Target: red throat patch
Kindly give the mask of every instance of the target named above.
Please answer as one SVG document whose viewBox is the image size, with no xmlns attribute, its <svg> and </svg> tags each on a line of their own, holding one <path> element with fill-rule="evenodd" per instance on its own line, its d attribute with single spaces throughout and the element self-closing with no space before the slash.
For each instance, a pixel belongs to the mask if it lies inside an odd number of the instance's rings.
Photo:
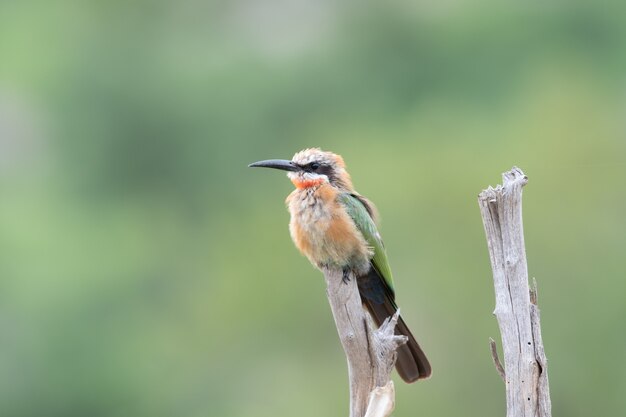
<svg viewBox="0 0 626 417">
<path fill-rule="evenodd" d="M 296 186 L 297 189 L 304 189 L 320 185 L 325 181 L 321 178 L 317 179 L 307 179 L 293 178 L 295 179 L 291 179 L 292 183 Z"/>
</svg>

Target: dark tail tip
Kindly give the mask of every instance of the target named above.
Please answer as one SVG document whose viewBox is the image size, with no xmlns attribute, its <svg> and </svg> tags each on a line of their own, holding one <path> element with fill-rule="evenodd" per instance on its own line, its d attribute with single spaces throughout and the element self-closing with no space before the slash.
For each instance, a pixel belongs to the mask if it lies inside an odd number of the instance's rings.
<svg viewBox="0 0 626 417">
<path fill-rule="evenodd" d="M 405 329 L 398 329 L 400 333 L 409 337 L 409 341 L 404 345 L 397 349 L 397 354 L 396 369 L 403 380 L 408 383 L 412 383 L 424 379 L 428 379 L 432 374 L 432 368 L 427 358 L 417 342 L 410 332 L 401 331 Z"/>
</svg>

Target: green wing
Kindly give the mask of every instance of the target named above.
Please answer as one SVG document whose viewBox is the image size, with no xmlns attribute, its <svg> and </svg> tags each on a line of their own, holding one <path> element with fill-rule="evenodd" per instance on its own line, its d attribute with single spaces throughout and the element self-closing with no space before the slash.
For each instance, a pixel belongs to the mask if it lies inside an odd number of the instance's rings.
<svg viewBox="0 0 626 417">
<path fill-rule="evenodd" d="M 383 278 L 393 295 L 394 291 L 392 273 L 388 262 L 384 245 L 372 216 L 373 211 L 370 203 L 358 194 L 341 193 L 338 198 L 368 243 L 373 248 L 374 254 L 371 262 L 376 269 Z"/>
<path fill-rule="evenodd" d="M 372 267 L 367 273 L 357 278 L 357 282 L 361 299 L 378 326 L 397 311 L 391 271 L 388 263 L 384 246 L 373 219 L 375 216 L 373 207 L 370 202 L 358 194 L 342 193 L 337 197 L 374 251 L 374 255 L 371 261 Z M 428 378 L 431 374 L 431 367 L 425 355 L 402 318 L 400 316 L 395 332 L 408 337 L 408 343 L 397 348 L 397 356 L 396 367 L 400 376 L 407 382 L 411 383 L 419 379 Z"/>
</svg>

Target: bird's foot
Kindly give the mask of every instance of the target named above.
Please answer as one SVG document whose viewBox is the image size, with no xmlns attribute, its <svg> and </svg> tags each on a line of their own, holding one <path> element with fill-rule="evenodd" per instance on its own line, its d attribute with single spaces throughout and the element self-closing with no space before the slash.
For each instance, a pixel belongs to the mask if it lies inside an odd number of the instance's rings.
<svg viewBox="0 0 626 417">
<path fill-rule="evenodd" d="M 351 270 L 348 268 L 343 268 L 342 271 L 343 272 L 342 277 L 342 282 L 347 285 L 350 280 L 350 276 Z"/>
</svg>

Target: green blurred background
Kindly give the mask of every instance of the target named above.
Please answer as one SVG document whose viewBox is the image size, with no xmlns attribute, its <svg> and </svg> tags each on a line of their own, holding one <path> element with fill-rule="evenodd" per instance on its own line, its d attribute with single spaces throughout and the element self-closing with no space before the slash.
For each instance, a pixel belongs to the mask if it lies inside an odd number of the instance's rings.
<svg viewBox="0 0 626 417">
<path fill-rule="evenodd" d="M 509 2 L 455 0 L 403 2 L 304 0 L 158 1 L 4 1 L 0 5 L 0 415 L 4 416 L 136 416 L 235 417 L 348 415 L 347 370 L 327 302 L 322 276 L 294 249 L 287 231 L 288 216 L 283 201 L 293 186 L 278 172 L 248 170 L 247 163 L 266 158 L 289 158 L 301 148 L 317 146 L 343 154 L 358 190 L 377 203 L 403 314 L 433 362 L 434 378 L 409 386 L 397 380 L 397 416 L 504 416 L 504 387 L 491 362 L 487 337 L 498 338 L 491 273 L 476 197 L 481 188 L 500 182 L 499 174 L 516 164 L 531 178 L 525 190 L 524 219 L 530 273 L 537 278 L 555 416 L 621 416 L 626 408 L 626 221 L 626 5 L 622 2 L 535 1 Z"/>
</svg>

